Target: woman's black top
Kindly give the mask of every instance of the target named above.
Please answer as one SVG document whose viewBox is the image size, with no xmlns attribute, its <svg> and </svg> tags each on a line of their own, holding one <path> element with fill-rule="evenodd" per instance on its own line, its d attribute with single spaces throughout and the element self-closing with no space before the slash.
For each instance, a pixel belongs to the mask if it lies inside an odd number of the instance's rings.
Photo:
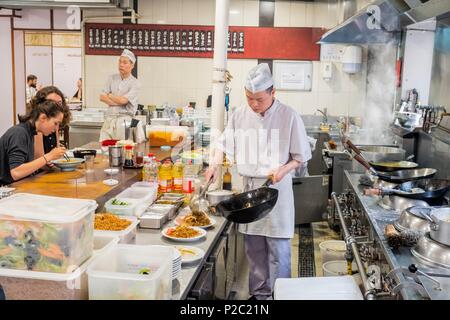
<svg viewBox="0 0 450 320">
<path fill-rule="evenodd" d="M 44 154 L 46 154 L 48 153 L 57 146 L 57 138 L 56 133 L 53 133 L 47 136 L 43 136 L 43 140 Z"/>
<path fill-rule="evenodd" d="M 11 170 L 23 164 L 34 160 L 34 136 L 37 134 L 35 129 L 28 120 L 27 122 L 21 123 L 8 129 L 0 138 L 0 185 L 7 185 L 13 182 L 11 175 Z"/>
</svg>

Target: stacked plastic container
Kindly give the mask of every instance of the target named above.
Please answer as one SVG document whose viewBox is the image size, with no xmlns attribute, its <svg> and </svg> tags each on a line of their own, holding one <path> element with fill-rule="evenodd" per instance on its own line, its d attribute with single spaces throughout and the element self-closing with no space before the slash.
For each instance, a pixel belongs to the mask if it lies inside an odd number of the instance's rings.
<svg viewBox="0 0 450 320">
<path fill-rule="evenodd" d="M 127 189 L 120 193 L 115 197 L 109 200 L 105 204 L 105 208 L 108 212 L 120 215 L 133 215 L 139 218 L 149 205 L 154 202 L 157 196 L 157 188 L 156 184 L 154 185 L 152 184 L 147 187 L 143 187 L 133 186 Z M 126 205 L 117 205 L 113 204 L 115 199 L 126 203 Z"/>
<path fill-rule="evenodd" d="M 171 300 L 172 288 L 173 248 L 160 246 L 159 247 L 136 245 L 118 244 L 107 251 L 95 260 L 88 268 L 89 299 L 94 300 Z"/>
<path fill-rule="evenodd" d="M 93 254 L 94 244 L 94 213 L 97 206 L 96 201 L 44 196 L 23 193 L 19 193 L 4 199 L 0 200 L 0 281 L 7 299 L 79 299 L 86 298 L 87 289 L 82 280 L 84 274 Z"/>
</svg>

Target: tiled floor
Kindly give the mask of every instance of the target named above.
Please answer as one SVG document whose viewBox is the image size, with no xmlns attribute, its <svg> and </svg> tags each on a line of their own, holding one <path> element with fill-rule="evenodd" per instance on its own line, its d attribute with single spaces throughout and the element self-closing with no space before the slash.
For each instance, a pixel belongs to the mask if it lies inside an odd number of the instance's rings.
<svg viewBox="0 0 450 320">
<path fill-rule="evenodd" d="M 320 253 L 319 245 L 322 241 L 336 239 L 340 239 L 339 234 L 328 228 L 327 222 L 321 222 L 317 223 L 312 223 L 310 228 L 306 226 L 297 227 L 291 243 L 292 253 L 291 264 L 292 268 L 292 277 L 307 276 L 323 276 L 322 267 L 322 261 Z M 234 292 L 231 298 L 238 300 L 245 300 L 249 297 L 248 288 L 248 267 L 246 272 L 241 272 L 232 291 Z M 306 252 L 301 253 L 299 258 L 299 249 L 301 246 L 306 248 Z M 300 236 L 302 235 L 307 238 L 300 241 Z M 302 261 L 304 265 L 299 265 L 299 261 Z M 314 266 L 311 265 L 314 261 Z"/>
</svg>

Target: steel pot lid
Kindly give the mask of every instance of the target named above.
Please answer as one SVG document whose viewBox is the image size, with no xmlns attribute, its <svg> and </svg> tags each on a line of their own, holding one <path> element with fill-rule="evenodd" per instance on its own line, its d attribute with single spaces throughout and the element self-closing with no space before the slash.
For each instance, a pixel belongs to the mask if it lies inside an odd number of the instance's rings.
<svg viewBox="0 0 450 320">
<path fill-rule="evenodd" d="M 430 222 L 422 214 L 428 214 L 432 208 L 419 206 L 414 207 L 410 207 L 402 211 L 400 215 L 399 219 L 394 222 L 394 226 L 397 230 L 402 231 L 408 230 L 417 231 L 424 234 L 430 231 Z"/>
<path fill-rule="evenodd" d="M 434 240 L 430 237 L 429 232 L 419 239 L 419 240 L 415 247 L 411 249 L 411 253 L 420 260 L 432 266 L 436 266 L 445 268 L 450 269 L 450 247 L 440 243 Z"/>
</svg>

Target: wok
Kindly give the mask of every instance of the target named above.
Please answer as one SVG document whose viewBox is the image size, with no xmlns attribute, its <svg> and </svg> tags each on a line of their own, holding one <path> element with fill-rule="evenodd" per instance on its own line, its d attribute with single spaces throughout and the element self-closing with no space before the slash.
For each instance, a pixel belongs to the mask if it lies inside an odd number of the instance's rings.
<svg viewBox="0 0 450 320">
<path fill-rule="evenodd" d="M 349 146 L 356 154 L 354 158 L 366 168 L 374 175 L 385 181 L 396 183 L 403 183 L 409 181 L 417 180 L 421 179 L 430 178 L 436 174 L 437 170 L 432 168 L 413 169 L 393 171 L 391 172 L 384 172 L 378 171 L 373 167 L 370 164 L 362 155 L 360 150 L 347 138 L 344 143 Z"/>
<path fill-rule="evenodd" d="M 226 219 L 235 223 L 250 223 L 262 219 L 272 210 L 276 203 L 278 198 L 278 189 L 268 188 L 272 181 L 270 177 L 260 188 L 235 195 L 229 199 L 219 202 L 216 206 L 216 210 L 223 215 Z"/>
<path fill-rule="evenodd" d="M 405 161 L 393 161 L 391 162 L 369 162 L 369 163 L 374 169 L 378 171 L 389 172 L 401 170 L 413 169 L 419 166 L 418 165 L 418 164 L 413 162 Z"/>
<path fill-rule="evenodd" d="M 394 194 L 403 197 L 413 199 L 424 200 L 435 199 L 443 197 L 450 188 L 450 180 L 442 179 L 420 179 L 422 180 L 411 181 L 403 183 L 393 188 L 369 189 L 364 193 L 369 194 L 387 195 Z"/>
</svg>

